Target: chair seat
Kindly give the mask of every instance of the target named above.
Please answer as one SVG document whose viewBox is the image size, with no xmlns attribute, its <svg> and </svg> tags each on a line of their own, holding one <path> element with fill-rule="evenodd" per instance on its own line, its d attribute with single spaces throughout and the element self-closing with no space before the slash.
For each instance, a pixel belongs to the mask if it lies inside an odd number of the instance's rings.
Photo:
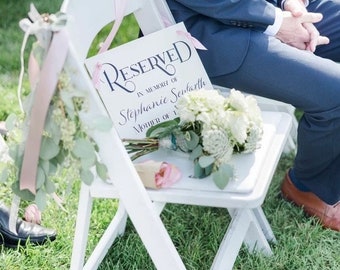
<svg viewBox="0 0 340 270">
<path fill-rule="evenodd" d="M 287 113 L 262 111 L 264 123 L 264 132 L 261 147 L 252 153 L 234 155 L 231 161 L 233 165 L 237 179 L 230 181 L 225 189 L 221 190 L 214 183 L 211 176 L 201 179 L 197 179 L 190 177 L 193 171 L 193 164 L 188 158 L 187 154 L 175 151 L 162 149 L 148 155 L 141 157 L 138 161 L 151 159 L 159 161 L 165 161 L 176 165 L 180 170 L 182 174 L 181 180 L 168 188 L 164 188 L 157 190 L 147 189 L 151 199 L 160 202 L 183 203 L 197 205 L 207 205 L 225 207 L 240 207 L 250 205 L 256 207 L 262 204 L 272 176 L 274 172 L 274 167 L 270 163 L 276 162 L 273 159 L 278 151 L 282 151 L 283 143 L 285 136 L 285 131 L 290 129 L 291 118 Z M 118 198 L 118 193 L 114 185 L 105 183 L 99 179 L 93 183 L 91 192 L 93 197 Z M 273 143 L 276 139 L 277 143 Z"/>
</svg>

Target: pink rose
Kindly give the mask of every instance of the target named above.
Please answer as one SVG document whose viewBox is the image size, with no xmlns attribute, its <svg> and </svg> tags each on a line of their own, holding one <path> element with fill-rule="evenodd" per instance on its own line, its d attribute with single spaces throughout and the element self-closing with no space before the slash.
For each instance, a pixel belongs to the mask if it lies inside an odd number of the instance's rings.
<svg viewBox="0 0 340 270">
<path fill-rule="evenodd" d="M 155 180 L 157 188 L 158 187 L 168 187 L 170 186 L 179 180 L 181 176 L 181 174 L 177 167 L 174 166 L 174 165 L 164 162 L 161 165 L 159 172 L 158 171 L 155 175 Z"/>
<path fill-rule="evenodd" d="M 29 222 L 37 224 L 41 224 L 41 213 L 36 204 L 32 204 L 27 207 L 26 207 L 24 215 L 24 219 L 28 222 Z"/>
<path fill-rule="evenodd" d="M 177 167 L 171 164 L 164 162 L 160 162 L 152 160 L 148 160 L 140 163 L 135 163 L 134 165 L 145 187 L 157 189 L 157 188 L 168 187 L 175 183 L 181 178 L 181 174 Z"/>
</svg>

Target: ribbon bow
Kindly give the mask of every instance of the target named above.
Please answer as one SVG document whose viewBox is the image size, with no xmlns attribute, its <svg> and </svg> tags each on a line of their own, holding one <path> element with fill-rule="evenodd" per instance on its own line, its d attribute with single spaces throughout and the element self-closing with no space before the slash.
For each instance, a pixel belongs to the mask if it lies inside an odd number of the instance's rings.
<svg viewBox="0 0 340 270">
<path fill-rule="evenodd" d="M 22 107 L 21 95 L 22 85 L 25 67 L 24 64 L 24 53 L 27 42 L 30 35 L 35 35 L 37 39 L 37 44 L 39 44 L 39 48 L 43 48 L 44 51 L 40 58 L 44 59 L 47 50 L 50 44 L 53 32 L 58 32 L 66 25 L 67 21 L 67 17 L 65 13 L 59 12 L 55 14 L 40 14 L 35 7 L 34 4 L 30 4 L 30 10 L 28 13 L 29 18 L 25 18 L 19 21 L 19 26 L 25 33 L 20 53 L 21 70 L 20 71 L 18 87 L 17 93 L 20 107 L 23 112 L 23 105 Z M 40 71 L 39 65 L 36 59 L 31 52 L 29 59 L 28 71 L 31 89 L 34 89 L 38 80 Z"/>
</svg>

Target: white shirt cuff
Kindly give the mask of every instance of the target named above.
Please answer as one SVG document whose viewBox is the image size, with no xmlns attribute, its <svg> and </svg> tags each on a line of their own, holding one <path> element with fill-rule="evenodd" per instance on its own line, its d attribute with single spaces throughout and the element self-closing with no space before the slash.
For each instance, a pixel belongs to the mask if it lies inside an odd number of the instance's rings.
<svg viewBox="0 0 340 270">
<path fill-rule="evenodd" d="M 275 36 L 279 30 L 281 26 L 283 19 L 283 13 L 281 9 L 277 8 L 275 8 L 275 20 L 273 25 L 269 25 L 265 31 L 264 30 L 264 34 L 272 36 Z"/>
</svg>

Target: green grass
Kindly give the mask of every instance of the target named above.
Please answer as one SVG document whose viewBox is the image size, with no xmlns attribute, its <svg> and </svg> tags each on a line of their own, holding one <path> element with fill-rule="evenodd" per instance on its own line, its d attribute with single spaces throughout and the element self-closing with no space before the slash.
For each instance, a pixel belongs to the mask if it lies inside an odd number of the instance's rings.
<svg viewBox="0 0 340 270">
<path fill-rule="evenodd" d="M 279 195 L 279 186 L 286 169 L 292 165 L 293 155 L 284 155 L 281 159 L 263 207 L 267 217 L 277 238 L 277 243 L 272 245 L 274 255 L 270 257 L 265 257 L 259 254 L 249 254 L 243 247 L 236 261 L 234 269 L 246 270 L 250 269 L 255 270 L 275 269 L 280 270 L 339 270 L 340 233 L 322 229 L 315 219 L 307 218 L 300 209 L 282 200 Z M 66 173 L 58 182 L 59 190 L 68 190 L 60 194 L 64 199 L 67 212 L 61 211 L 51 199 L 43 215 L 43 226 L 55 228 L 58 232 L 57 240 L 42 246 L 33 246 L 29 245 L 15 249 L 7 249 L 0 246 L 0 269 L 23 269 L 69 269 L 77 209 L 79 186 L 79 181 Z M 161 216 L 187 268 L 194 270 L 202 270 L 209 269 L 219 244 L 224 234 L 229 219 L 226 210 L 217 208 L 173 205 L 168 205 Z M 0 7 L 0 108 L 0 120 L 4 120 L 10 112 L 18 112 L 18 107 L 16 95 L 17 81 L 20 66 L 19 57 L 20 48 L 23 35 L 18 26 L 18 21 L 27 15 L 30 1 L 25 0 L 17 1 L 8 1 L 0 0 Z M 112 270 L 155 269 L 137 233 L 129 220 L 127 226 L 126 233 L 117 241 L 112 246 L 99 269 Z M 112 200 L 95 200 L 90 231 L 90 251 L 94 246 L 95 242 L 104 230 L 116 208 L 116 202 Z M 130 26 L 134 24 L 130 18 L 123 26 L 115 44 L 124 42 L 134 37 L 136 28 Z M 55 12 L 60 5 L 61 0 L 48 1 L 33 1 L 40 12 Z M 7 184 L 0 184 L 0 199 L 9 205 L 11 198 L 10 189 Z M 96 52 L 98 42 L 92 48 L 91 55 Z M 25 91 L 29 91 L 27 80 L 24 85 Z M 69 190 L 66 188 L 69 182 L 73 183 Z M 22 202 L 21 214 L 26 202 Z M 102 33 L 104 37 L 109 28 Z"/>
</svg>

